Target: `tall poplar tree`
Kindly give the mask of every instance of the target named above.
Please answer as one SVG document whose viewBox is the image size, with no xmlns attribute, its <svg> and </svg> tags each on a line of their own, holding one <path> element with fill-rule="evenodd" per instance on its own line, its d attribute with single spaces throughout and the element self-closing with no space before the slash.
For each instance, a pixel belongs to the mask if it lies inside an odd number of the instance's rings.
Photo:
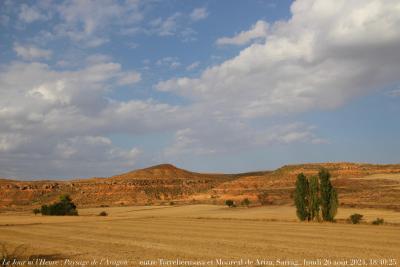
<svg viewBox="0 0 400 267">
<path fill-rule="evenodd" d="M 338 197 L 336 189 L 333 187 L 332 186 L 331 190 L 329 206 L 329 217 L 331 221 L 333 221 L 335 216 L 336 216 L 339 203 L 338 201 Z"/>
<path fill-rule="evenodd" d="M 321 169 L 320 173 L 319 171 L 320 189 L 321 193 L 320 194 L 321 206 L 322 216 L 323 220 L 328 221 L 333 221 L 335 216 L 337 212 L 338 204 L 338 199 L 336 190 L 333 187 L 330 180 L 331 175 L 330 175 L 329 171 L 325 169 Z"/>
<path fill-rule="evenodd" d="M 315 219 L 320 220 L 319 213 L 320 209 L 319 182 L 317 177 L 315 176 L 311 176 L 313 177 L 310 177 L 308 182 L 309 184 L 309 207 L 310 219 L 313 220 Z"/>
<path fill-rule="evenodd" d="M 308 198 L 308 182 L 306 176 L 302 173 L 300 173 L 297 177 L 295 193 L 294 200 L 295 198 L 296 211 L 297 217 L 302 221 L 306 220 L 310 220 L 310 215 L 308 207 L 309 207 Z"/>
</svg>

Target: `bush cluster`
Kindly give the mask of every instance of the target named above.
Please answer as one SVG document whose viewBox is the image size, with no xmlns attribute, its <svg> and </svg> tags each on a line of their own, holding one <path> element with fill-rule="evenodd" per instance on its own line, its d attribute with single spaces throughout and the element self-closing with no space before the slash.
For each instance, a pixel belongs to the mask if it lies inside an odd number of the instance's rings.
<svg viewBox="0 0 400 267">
<path fill-rule="evenodd" d="M 349 218 L 348 221 L 352 223 L 353 224 L 359 224 L 361 222 L 363 215 L 355 213 L 356 214 L 352 214 Z M 372 224 L 375 225 L 380 225 L 384 224 L 384 219 L 382 218 L 376 218 L 376 220 L 372 221 Z"/>
<path fill-rule="evenodd" d="M 246 198 L 242 200 L 241 205 L 244 206 L 249 207 L 249 206 L 251 203 L 249 199 L 247 198 Z"/>
<path fill-rule="evenodd" d="M 99 213 L 99 216 L 108 216 L 108 213 L 105 211 L 103 211 Z"/>
<path fill-rule="evenodd" d="M 43 205 L 40 210 L 41 215 L 62 216 L 66 215 L 73 216 L 77 216 L 78 212 L 75 205 L 69 195 L 62 195 L 59 202 L 56 202 L 50 205 Z"/>
<path fill-rule="evenodd" d="M 353 214 L 349 217 L 349 221 L 353 224 L 359 224 L 362 219 L 363 215 L 356 213 L 354 214 Z"/>
<path fill-rule="evenodd" d="M 230 200 L 226 200 L 225 203 L 228 207 L 236 207 L 236 205 L 234 201 L 229 199 Z"/>
<path fill-rule="evenodd" d="M 384 219 L 382 218 L 378 218 L 371 223 L 374 225 L 380 225 L 384 223 Z"/>
</svg>

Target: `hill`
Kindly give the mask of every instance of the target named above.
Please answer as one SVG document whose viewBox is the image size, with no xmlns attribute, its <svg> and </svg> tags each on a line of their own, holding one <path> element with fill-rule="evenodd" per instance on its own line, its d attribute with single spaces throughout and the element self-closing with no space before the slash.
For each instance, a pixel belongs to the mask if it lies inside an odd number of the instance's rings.
<svg viewBox="0 0 400 267">
<path fill-rule="evenodd" d="M 400 164 L 385 165 L 354 163 L 345 163 L 323 163 L 290 165 L 284 166 L 274 171 L 265 173 L 261 175 L 245 175 L 238 179 L 223 183 L 211 190 L 209 196 L 200 196 L 204 198 L 213 197 L 219 199 L 235 199 L 238 201 L 247 197 L 254 202 L 258 202 L 258 196 L 261 192 L 265 192 L 267 196 L 267 202 L 275 205 L 293 203 L 292 199 L 296 178 L 299 173 L 303 173 L 307 175 L 317 175 L 321 168 L 325 168 L 329 170 L 332 176 L 333 185 L 338 188 L 340 203 L 341 206 L 380 208 L 400 209 Z"/>
<path fill-rule="evenodd" d="M 164 164 L 137 170 L 107 178 L 101 178 L 79 179 L 68 181 L 24 181 L 0 180 L 0 208 L 15 208 L 34 205 L 39 205 L 51 202 L 57 199 L 60 194 L 68 193 L 80 207 L 85 206 L 139 204 L 151 204 L 163 201 L 176 200 L 184 200 L 197 193 L 205 192 L 224 182 L 235 179 L 235 175 L 215 174 L 205 174 L 192 172 L 181 169 L 169 164 Z"/>
<path fill-rule="evenodd" d="M 111 179 L 116 180 L 127 180 L 150 179 L 160 179 L 164 180 L 173 179 L 196 179 L 200 178 L 216 179 L 220 179 L 228 177 L 230 175 L 222 174 L 208 174 L 192 172 L 182 169 L 178 168 L 171 164 L 162 164 L 142 169 L 136 170 L 122 174 L 111 177 Z"/>
<path fill-rule="evenodd" d="M 258 197 L 262 192 L 266 198 L 266 203 L 276 205 L 291 204 L 296 176 L 301 172 L 307 175 L 316 175 L 321 168 L 327 168 L 332 174 L 333 184 L 338 188 L 341 206 L 383 208 L 400 210 L 400 165 L 382 165 L 351 163 L 316 163 L 311 164 L 287 165 L 273 171 L 263 171 L 237 174 L 197 173 L 178 168 L 169 164 L 163 164 L 133 171 L 106 178 L 79 179 L 67 181 L 20 181 L 0 179 L 0 209 L 27 209 L 49 203 L 57 199 L 60 194 L 66 193 L 70 194 L 79 207 L 92 207 L 99 206 L 167 204 L 172 201 L 178 203 L 197 203 L 222 204 L 227 199 L 233 199 L 238 202 L 247 197 L 256 205 L 259 201 Z"/>
</svg>

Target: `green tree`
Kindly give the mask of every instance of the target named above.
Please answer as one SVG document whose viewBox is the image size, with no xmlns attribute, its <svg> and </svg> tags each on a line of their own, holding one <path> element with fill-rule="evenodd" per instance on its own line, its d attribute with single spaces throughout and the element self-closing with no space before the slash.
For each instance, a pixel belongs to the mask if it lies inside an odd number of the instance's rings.
<svg viewBox="0 0 400 267">
<path fill-rule="evenodd" d="M 319 173 L 320 187 L 320 194 L 322 218 L 326 221 L 333 221 L 335 216 L 337 212 L 338 204 L 338 198 L 337 193 L 335 189 L 332 185 L 330 179 L 331 176 L 328 170 L 324 169 L 321 169 Z"/>
<path fill-rule="evenodd" d="M 60 201 L 54 203 L 50 205 L 43 205 L 41 208 L 40 212 L 44 215 L 78 215 L 77 208 L 76 210 L 76 206 L 72 201 L 72 200 L 69 195 L 61 195 L 60 197 Z"/>
<path fill-rule="evenodd" d="M 308 209 L 310 214 L 310 220 L 314 220 L 315 219 L 320 220 L 319 214 L 320 208 L 319 186 L 319 182 L 317 177 L 315 176 L 311 176 L 308 181 L 309 187 L 308 193 L 309 193 Z"/>
<path fill-rule="evenodd" d="M 330 221 L 334 221 L 334 219 L 337 213 L 338 205 L 339 207 L 338 197 L 336 189 L 332 186 L 331 190 L 329 206 L 329 215 Z"/>
<path fill-rule="evenodd" d="M 309 187 L 308 182 L 306 176 L 302 173 L 300 173 L 297 177 L 295 193 L 294 200 L 295 200 L 296 212 L 298 218 L 302 221 L 306 220 L 310 220 L 310 215 L 308 207 L 309 207 L 308 198 L 308 189 Z"/>
</svg>

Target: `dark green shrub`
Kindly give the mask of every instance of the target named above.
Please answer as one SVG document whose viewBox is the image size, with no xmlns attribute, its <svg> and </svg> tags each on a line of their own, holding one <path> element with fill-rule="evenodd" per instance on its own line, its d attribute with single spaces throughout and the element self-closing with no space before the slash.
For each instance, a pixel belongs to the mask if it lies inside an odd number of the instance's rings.
<svg viewBox="0 0 400 267">
<path fill-rule="evenodd" d="M 50 205 L 44 205 L 42 206 L 40 211 L 42 215 L 61 216 L 67 215 L 72 216 L 77 216 L 78 214 L 76 207 L 69 195 L 61 195 L 60 197 L 60 201 L 54 203 Z"/>
<path fill-rule="evenodd" d="M 359 224 L 362 219 L 363 215 L 356 213 L 354 215 L 353 213 L 350 217 L 349 215 L 349 221 L 353 224 Z"/>
<path fill-rule="evenodd" d="M 36 215 L 41 212 L 40 209 L 36 208 L 33 210 L 34 215 L 35 214 Z"/>
<path fill-rule="evenodd" d="M 108 216 L 108 213 L 105 211 L 103 211 L 99 213 L 99 216 Z"/>
<path fill-rule="evenodd" d="M 228 207 L 235 207 L 235 204 L 233 200 L 226 200 L 225 203 Z"/>
<path fill-rule="evenodd" d="M 382 225 L 384 223 L 384 219 L 382 218 L 378 218 L 371 223 L 374 225 Z"/>
<path fill-rule="evenodd" d="M 241 205 L 244 206 L 248 207 L 250 204 L 251 203 L 249 199 L 248 198 L 244 198 L 246 199 L 242 200 Z"/>
</svg>

